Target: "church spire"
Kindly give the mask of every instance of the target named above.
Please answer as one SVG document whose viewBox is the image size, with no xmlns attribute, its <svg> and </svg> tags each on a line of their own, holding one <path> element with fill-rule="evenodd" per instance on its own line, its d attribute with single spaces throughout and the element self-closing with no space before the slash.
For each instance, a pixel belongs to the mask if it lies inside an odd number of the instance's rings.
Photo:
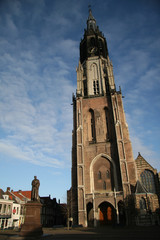
<svg viewBox="0 0 160 240">
<path fill-rule="evenodd" d="M 87 29 L 88 31 L 92 29 L 95 31 L 97 27 L 96 25 L 96 21 L 92 14 L 91 7 L 89 4 L 89 14 L 87 22 Z"/>
<path fill-rule="evenodd" d="M 85 28 L 84 37 L 81 41 L 80 46 L 80 61 L 82 65 L 89 57 L 91 57 L 96 56 L 105 58 L 106 60 L 108 56 L 108 54 L 107 43 L 105 38 L 101 31 L 99 29 L 96 23 L 96 21 L 92 14 L 91 8 L 89 5 L 89 15 L 87 21 L 87 31 Z"/>
</svg>

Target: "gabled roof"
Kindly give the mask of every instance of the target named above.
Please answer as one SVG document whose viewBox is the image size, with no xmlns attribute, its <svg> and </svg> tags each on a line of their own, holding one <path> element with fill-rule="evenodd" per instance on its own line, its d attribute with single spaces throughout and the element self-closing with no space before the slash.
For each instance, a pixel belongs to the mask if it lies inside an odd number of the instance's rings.
<svg viewBox="0 0 160 240">
<path fill-rule="evenodd" d="M 5 194 L 9 195 L 9 199 L 15 201 L 16 201 L 15 195 L 11 194 L 13 193 L 9 191 L 6 191 Z"/>
<path fill-rule="evenodd" d="M 31 199 L 31 191 L 21 191 L 20 194 L 24 197 L 26 198 Z"/>
<path fill-rule="evenodd" d="M 143 169 L 141 168 L 146 169 L 150 169 L 152 171 L 156 170 L 142 157 L 140 153 L 138 153 L 138 156 L 135 160 L 135 164 L 136 162 L 137 169 Z"/>
<path fill-rule="evenodd" d="M 12 200 L 17 201 L 15 202 L 23 201 L 27 201 L 31 200 L 31 191 L 20 191 L 22 190 L 16 191 L 8 191 L 7 189 L 6 194 L 9 195 L 9 199 Z"/>
<path fill-rule="evenodd" d="M 136 184 L 135 191 L 135 193 L 138 193 L 136 194 L 141 193 L 148 193 L 147 189 L 144 187 L 142 183 L 138 180 Z"/>
<path fill-rule="evenodd" d="M 31 191 L 23 191 L 19 190 L 21 191 L 12 191 L 13 194 L 22 201 L 23 201 L 27 198 L 29 201 L 31 198 Z"/>
</svg>

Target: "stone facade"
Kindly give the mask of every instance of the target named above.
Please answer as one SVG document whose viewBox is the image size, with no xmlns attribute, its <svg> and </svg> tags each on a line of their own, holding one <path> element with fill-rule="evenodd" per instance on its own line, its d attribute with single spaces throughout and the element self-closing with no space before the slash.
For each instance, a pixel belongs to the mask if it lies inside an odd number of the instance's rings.
<svg viewBox="0 0 160 240">
<path fill-rule="evenodd" d="M 135 161 L 136 163 L 137 170 L 137 174 L 139 181 L 139 182 L 136 187 L 135 196 L 135 207 L 137 211 L 136 220 L 138 225 L 148 225 L 152 224 L 152 225 L 156 224 L 160 224 L 159 212 L 160 194 L 160 184 L 158 175 L 157 170 L 152 167 L 141 155 L 139 152 L 138 156 Z M 140 185 L 142 186 L 137 186 Z"/>
<path fill-rule="evenodd" d="M 123 107 L 121 89 L 118 92 L 115 87 L 112 63 L 109 58 L 106 40 L 98 28 L 90 10 L 87 22 L 87 30 L 85 30 L 84 36 L 80 44 L 80 60 L 77 69 L 77 92 L 75 97 L 73 94 L 73 114 L 72 155 L 72 176 L 71 199 L 71 216 L 73 219 L 73 224 L 79 224 L 85 226 L 92 225 L 97 226 L 97 225 L 121 223 L 123 224 L 131 222 L 134 209 L 131 214 L 130 206 L 135 199 L 135 192 L 137 181 L 139 176 L 133 156 L 131 142 L 129 136 L 128 126 L 126 122 L 125 115 Z"/>
</svg>

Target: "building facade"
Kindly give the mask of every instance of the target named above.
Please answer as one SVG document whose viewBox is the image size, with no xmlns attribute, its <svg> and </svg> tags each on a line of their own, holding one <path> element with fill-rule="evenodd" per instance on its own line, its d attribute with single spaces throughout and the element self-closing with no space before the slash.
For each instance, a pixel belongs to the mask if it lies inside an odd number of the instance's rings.
<svg viewBox="0 0 160 240">
<path fill-rule="evenodd" d="M 6 192 L 1 191 L 3 194 L 0 195 L 0 227 L 1 229 L 14 228 L 20 228 L 23 223 L 24 223 L 25 215 L 25 203 L 26 203 L 31 200 L 31 191 L 20 191 L 22 190 L 16 191 L 10 190 L 10 186 L 9 188 L 8 186 Z"/>
<path fill-rule="evenodd" d="M 139 152 L 138 156 L 135 161 L 136 163 L 136 167 L 137 171 L 138 179 L 136 186 L 135 194 L 134 196 L 135 200 L 136 216 L 136 224 L 139 225 L 154 225 L 159 224 L 160 226 L 160 210 L 159 206 L 160 200 L 160 186 L 159 177 L 156 169 L 155 169 L 142 157 L 140 153 Z"/>
<path fill-rule="evenodd" d="M 126 122 L 123 106 L 121 88 L 117 91 L 115 86 L 112 63 L 109 57 L 106 39 L 103 34 L 99 29 L 93 16 L 91 10 L 89 10 L 89 16 L 83 38 L 80 43 L 80 60 L 77 69 L 77 89 L 76 96 L 73 95 L 73 122 L 72 145 L 72 186 L 70 191 L 71 207 L 71 218 L 73 218 L 73 224 L 79 224 L 84 226 L 95 225 L 93 226 L 119 223 L 124 224 L 133 222 L 135 210 L 135 192 L 137 187 L 138 173 L 136 163 L 133 158 L 132 147 L 129 135 L 128 126 Z M 134 201 L 134 208 L 129 206 L 133 206 Z"/>
<path fill-rule="evenodd" d="M 67 208 L 66 204 L 62 203 L 60 203 L 60 200 L 57 204 L 56 198 L 51 199 L 49 194 L 49 196 L 47 197 L 40 197 L 40 201 L 42 205 L 41 216 L 41 222 L 43 227 L 48 227 L 59 226 L 61 225 L 66 226 L 67 220 Z"/>
<path fill-rule="evenodd" d="M 13 221 L 12 216 L 13 212 L 12 211 L 13 207 L 13 203 L 14 201 L 9 199 L 9 196 L 4 193 L 2 189 L 0 189 L 0 229 L 4 229 L 11 228 L 13 225 Z"/>
</svg>

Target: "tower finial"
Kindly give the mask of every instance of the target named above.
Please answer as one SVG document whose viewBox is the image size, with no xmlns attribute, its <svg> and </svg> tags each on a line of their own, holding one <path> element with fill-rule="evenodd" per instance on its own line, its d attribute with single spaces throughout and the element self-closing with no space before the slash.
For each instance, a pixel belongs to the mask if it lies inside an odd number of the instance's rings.
<svg viewBox="0 0 160 240">
<path fill-rule="evenodd" d="M 89 4 L 88 6 L 88 10 L 90 13 L 91 9 L 91 4 Z"/>
<path fill-rule="evenodd" d="M 96 21 L 93 16 L 92 13 L 91 9 L 91 5 L 88 5 L 89 10 L 89 14 L 87 22 L 87 30 L 93 29 L 95 32 L 96 28 Z"/>
</svg>

